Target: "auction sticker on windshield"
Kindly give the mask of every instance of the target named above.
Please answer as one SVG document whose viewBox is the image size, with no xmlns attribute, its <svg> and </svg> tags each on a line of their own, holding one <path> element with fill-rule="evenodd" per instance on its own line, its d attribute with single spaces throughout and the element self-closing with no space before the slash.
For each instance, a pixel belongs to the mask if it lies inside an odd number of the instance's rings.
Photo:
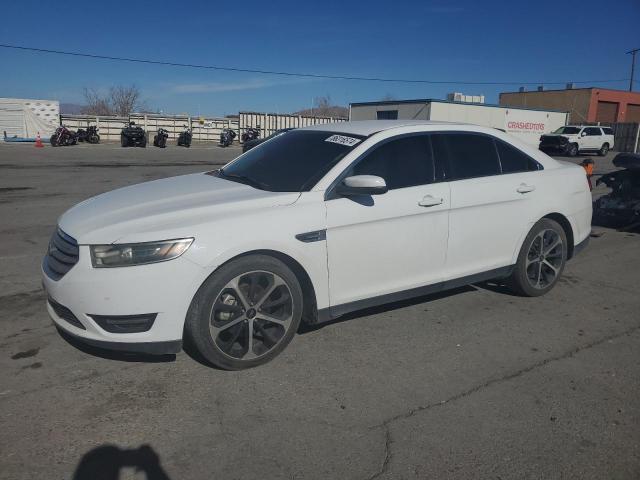
<svg viewBox="0 0 640 480">
<path fill-rule="evenodd" d="M 362 140 L 355 138 L 346 136 L 338 135 L 332 135 L 324 141 L 328 142 L 335 143 L 347 146 L 354 146 Z"/>
</svg>

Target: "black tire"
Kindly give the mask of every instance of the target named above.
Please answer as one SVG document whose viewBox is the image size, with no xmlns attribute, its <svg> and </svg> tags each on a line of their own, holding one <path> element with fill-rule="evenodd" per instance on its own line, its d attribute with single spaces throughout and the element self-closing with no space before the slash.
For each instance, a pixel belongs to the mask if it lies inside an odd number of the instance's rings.
<svg viewBox="0 0 640 480">
<path fill-rule="evenodd" d="M 128 139 L 125 135 L 121 134 L 121 147 L 128 147 Z"/>
<path fill-rule="evenodd" d="M 606 156 L 609 151 L 609 145 L 608 143 L 604 143 L 598 153 L 599 156 Z"/>
<path fill-rule="evenodd" d="M 52 147 L 56 147 L 58 145 L 56 140 L 56 136 L 54 135 L 53 134 L 50 138 L 50 143 Z"/>
<path fill-rule="evenodd" d="M 553 220 L 544 217 L 534 225 L 526 237 L 520 250 L 516 264 L 512 273 L 506 282 L 508 287 L 515 293 L 522 296 L 532 297 L 544 295 L 553 288 L 561 276 L 567 259 L 568 247 L 566 234 L 562 226 Z M 539 253 L 545 259 L 541 262 L 534 259 L 539 258 L 535 254 L 536 246 L 533 242 L 539 242 L 538 237 L 542 234 L 542 242 L 545 242 L 545 234 L 547 239 L 553 239 L 555 234 L 561 241 L 560 248 L 556 248 L 547 254 Z M 544 278 L 545 282 L 540 282 L 540 278 Z M 555 268 L 558 271 L 552 274 Z M 553 235 L 546 232 L 554 232 Z M 546 245 L 551 246 L 552 242 Z M 537 276 L 538 282 L 535 281 Z M 553 278 L 549 278 L 553 274 Z"/>
<path fill-rule="evenodd" d="M 574 157 L 578 155 L 579 151 L 579 149 L 578 144 L 574 143 L 573 143 L 568 146 L 567 155 L 570 157 Z"/>
<path fill-rule="evenodd" d="M 303 305 L 303 297 L 300 285 L 294 273 L 282 262 L 276 258 L 264 255 L 249 255 L 232 261 L 224 265 L 212 274 L 199 289 L 191 303 L 185 322 L 185 336 L 206 360 L 217 367 L 227 370 L 238 370 L 255 367 L 267 363 L 281 353 L 295 335 L 301 320 Z M 287 327 L 262 321 L 262 306 L 274 295 L 279 293 L 275 290 L 260 299 L 260 295 L 272 289 L 277 277 L 283 284 L 277 288 L 287 288 Z M 263 288 L 258 282 L 256 287 L 251 283 L 248 291 L 241 293 L 250 304 L 247 310 L 240 308 L 241 302 L 234 298 L 234 289 L 229 287 L 229 283 L 238 278 L 238 290 L 244 279 L 257 274 L 274 279 L 274 283 Z M 226 323 L 216 326 L 216 319 L 222 307 L 231 308 L 235 318 L 218 320 Z M 236 335 L 225 343 L 222 332 L 226 332 L 227 337 Z M 214 338 L 213 328 L 220 328 L 220 333 Z M 272 346 L 268 346 L 266 340 L 272 341 L 276 335 L 276 341 Z M 251 348 L 241 342 L 247 342 L 247 338 L 251 338 Z M 231 322 L 235 325 L 224 330 L 226 324 Z M 250 351 L 253 358 L 243 359 Z M 265 333 L 264 327 L 276 327 Z M 231 291 L 232 302 L 228 302 Z M 255 336 L 248 337 L 252 331 Z M 222 347 L 228 348 L 226 353 Z M 215 309 L 216 304 L 220 310 Z"/>
<path fill-rule="evenodd" d="M 88 142 L 92 144 L 99 144 L 100 140 L 99 135 L 95 134 L 97 135 L 93 135 L 88 138 Z"/>
</svg>

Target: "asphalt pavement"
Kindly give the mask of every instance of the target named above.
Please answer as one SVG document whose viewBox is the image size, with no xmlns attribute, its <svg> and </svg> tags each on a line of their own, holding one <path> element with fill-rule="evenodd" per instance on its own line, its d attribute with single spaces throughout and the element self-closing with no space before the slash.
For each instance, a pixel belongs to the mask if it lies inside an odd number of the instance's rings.
<svg viewBox="0 0 640 480">
<path fill-rule="evenodd" d="M 189 351 L 166 357 L 124 356 L 72 344 L 60 336 L 47 316 L 38 268 L 58 216 L 73 204 L 101 192 L 142 181 L 215 168 L 237 155 L 240 149 L 209 146 L 123 149 L 113 144 L 58 148 L 0 144 L 0 469 L 0 479 L 45 479 L 145 478 L 198 479 L 368 479 L 372 478 L 523 479 L 640 479 L 640 235 L 603 229 L 584 252 L 569 263 L 558 286 L 543 298 L 516 298 L 498 284 L 482 284 L 359 312 L 330 324 L 301 332 L 278 358 L 263 367 L 241 372 L 225 372 L 208 367 Z M 611 157 L 594 157 L 597 173 L 611 170 Z"/>
</svg>

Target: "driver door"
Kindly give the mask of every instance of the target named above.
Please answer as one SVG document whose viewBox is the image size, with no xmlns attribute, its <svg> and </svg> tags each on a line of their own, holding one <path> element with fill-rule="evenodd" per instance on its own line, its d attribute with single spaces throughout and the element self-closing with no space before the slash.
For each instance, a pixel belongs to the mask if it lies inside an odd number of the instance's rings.
<svg viewBox="0 0 640 480">
<path fill-rule="evenodd" d="M 331 198 L 326 201 L 327 223 L 327 237 L 330 301 L 333 310 L 336 306 L 408 290 L 441 281 L 446 258 L 450 200 L 449 184 L 440 180 L 440 171 L 434 159 L 428 134 L 410 134 L 383 141 L 351 165 L 342 177 L 364 174 L 383 177 L 390 191 L 384 194 Z M 357 308 L 368 305 L 363 302 Z"/>
</svg>

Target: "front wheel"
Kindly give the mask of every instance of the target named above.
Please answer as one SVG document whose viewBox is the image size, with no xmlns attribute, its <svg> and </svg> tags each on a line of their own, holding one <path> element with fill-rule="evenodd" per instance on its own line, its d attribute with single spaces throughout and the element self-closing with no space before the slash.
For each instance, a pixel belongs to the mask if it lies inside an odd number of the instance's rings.
<svg viewBox="0 0 640 480">
<path fill-rule="evenodd" d="M 567 238 L 564 229 L 554 220 L 544 218 L 537 222 L 529 232 L 522 246 L 513 272 L 507 280 L 507 285 L 517 294 L 531 297 L 543 295 L 552 289 L 560 278 L 566 262 L 568 250 Z"/>
<path fill-rule="evenodd" d="M 570 144 L 567 151 L 567 155 L 570 157 L 574 157 L 578 155 L 579 151 L 579 148 L 577 144 L 575 143 L 571 143 L 573 144 Z"/>
<path fill-rule="evenodd" d="M 598 153 L 599 156 L 606 156 L 609 151 L 609 145 L 608 143 L 604 143 Z"/>
<path fill-rule="evenodd" d="M 52 147 L 56 147 L 58 144 L 57 145 L 57 140 L 56 135 L 52 135 L 50 138 L 50 143 Z"/>
<path fill-rule="evenodd" d="M 128 139 L 125 135 L 121 135 L 121 147 L 128 147 Z"/>
<path fill-rule="evenodd" d="M 295 334 L 301 321 L 303 302 L 302 290 L 294 273 L 280 260 L 266 255 L 250 255 L 230 262 L 212 274 L 202 285 L 193 299 L 186 318 L 185 333 L 202 356 L 215 366 L 228 370 L 238 370 L 254 367 L 268 362 L 284 350 Z"/>
</svg>

